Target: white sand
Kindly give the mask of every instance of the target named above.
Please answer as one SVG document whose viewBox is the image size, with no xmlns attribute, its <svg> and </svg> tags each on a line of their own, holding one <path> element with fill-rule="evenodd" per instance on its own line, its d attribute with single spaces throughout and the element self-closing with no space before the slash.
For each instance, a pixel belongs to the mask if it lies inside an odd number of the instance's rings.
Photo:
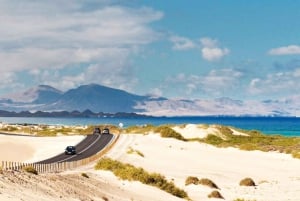
<svg viewBox="0 0 300 201">
<path fill-rule="evenodd" d="M 84 139 L 84 136 L 69 136 L 47 137 L 34 137 L 22 136 L 4 135 L 0 135 L 0 161 L 6 161 L 29 162 L 36 162 L 43 159 L 49 158 L 58 154 L 63 153 L 66 146 L 71 145 L 75 145 Z"/>
<path fill-rule="evenodd" d="M 185 179 L 189 176 L 195 176 L 199 178 L 206 178 L 210 179 L 216 183 L 220 189 L 219 191 L 227 201 L 231 201 L 238 198 L 247 200 L 266 201 L 296 201 L 300 200 L 300 160 L 293 158 L 289 155 L 271 152 L 249 151 L 243 151 L 233 148 L 217 148 L 209 145 L 196 142 L 185 142 L 168 138 L 162 138 L 157 134 L 142 135 L 134 134 L 123 134 L 113 148 L 108 152 L 106 156 L 141 167 L 150 172 L 155 172 L 164 175 L 168 180 L 173 181 L 179 187 L 186 191 L 191 199 L 196 201 L 201 200 L 220 200 L 218 199 L 210 199 L 206 196 L 215 189 L 199 185 L 191 185 L 185 186 Z M 93 178 L 98 180 L 110 186 L 105 192 L 109 200 L 140 200 L 147 201 L 184 200 L 173 196 L 154 187 L 144 185 L 139 182 L 122 181 L 118 179 L 110 172 L 93 170 L 93 164 L 78 169 L 77 172 L 85 172 L 93 174 Z M 73 140 L 71 144 L 77 142 L 81 139 L 74 137 L 63 137 L 47 138 L 47 143 L 43 142 L 43 138 L 29 140 L 25 137 L 15 137 L 13 142 L 28 147 L 28 153 L 26 161 L 42 159 L 47 155 L 57 154 L 62 149 Z M 205 136 L 208 131 L 205 133 L 204 127 L 188 124 L 186 128 L 176 128 L 176 131 L 182 133 L 183 136 L 192 138 Z M 257 187 L 243 187 L 239 186 L 239 181 L 246 177 L 251 177 L 256 183 Z M 144 157 L 142 157 L 137 154 L 127 154 L 128 147 L 143 153 Z M 5 192 L 0 193 L 0 200 L 14 200 L 13 197 L 10 199 L 4 199 Z M 46 153 L 43 154 L 39 153 L 42 148 Z M 63 141 L 59 148 L 54 148 Z M 3 136 L 0 137 L 2 143 Z"/>
</svg>

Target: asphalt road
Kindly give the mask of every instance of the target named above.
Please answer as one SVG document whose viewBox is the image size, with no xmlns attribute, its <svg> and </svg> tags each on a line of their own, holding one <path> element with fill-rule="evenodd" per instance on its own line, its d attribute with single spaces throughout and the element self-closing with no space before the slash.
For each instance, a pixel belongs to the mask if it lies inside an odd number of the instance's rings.
<svg viewBox="0 0 300 201">
<path fill-rule="evenodd" d="M 64 150 L 60 150 L 63 152 L 61 154 L 45 160 L 37 162 L 39 164 L 44 164 L 62 162 L 67 162 L 80 160 L 91 156 L 99 152 L 100 151 L 112 140 L 113 136 L 112 134 L 90 134 L 92 135 L 87 135 L 87 137 L 82 141 L 78 144 L 77 143 L 76 148 L 77 154 L 73 155 L 65 155 Z"/>
</svg>

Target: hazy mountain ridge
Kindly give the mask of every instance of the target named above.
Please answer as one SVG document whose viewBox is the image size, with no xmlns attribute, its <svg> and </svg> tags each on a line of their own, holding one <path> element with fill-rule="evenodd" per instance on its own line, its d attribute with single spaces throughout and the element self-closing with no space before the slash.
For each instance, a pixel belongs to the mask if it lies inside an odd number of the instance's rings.
<svg viewBox="0 0 300 201">
<path fill-rule="evenodd" d="M 41 104 L 55 101 L 56 100 L 60 97 L 63 92 L 53 87 L 46 85 L 38 85 L 37 87 L 33 87 L 23 92 L 19 92 L 8 94 L 6 98 L 3 99 L 5 100 L 9 100 L 9 102 L 14 103 L 12 102 L 19 103 L 30 103 Z"/>
<path fill-rule="evenodd" d="M 188 115 L 197 116 L 222 115 L 235 116 L 300 116 L 300 96 L 296 96 L 280 100 L 250 101 L 235 100 L 225 97 L 210 100 L 202 99 L 188 100 L 190 99 L 169 99 L 162 97 L 143 96 L 134 94 L 121 90 L 95 84 L 89 84 L 80 86 L 76 88 L 63 92 L 47 85 L 40 85 L 19 93 L 15 93 L 6 97 L 2 97 L 0 101 L 0 110 L 19 112 L 22 111 L 41 111 L 46 112 L 65 111 L 69 112 L 76 111 L 81 112 L 89 110 L 95 113 L 103 112 L 104 113 L 136 113 L 157 116 L 184 116 Z"/>
</svg>

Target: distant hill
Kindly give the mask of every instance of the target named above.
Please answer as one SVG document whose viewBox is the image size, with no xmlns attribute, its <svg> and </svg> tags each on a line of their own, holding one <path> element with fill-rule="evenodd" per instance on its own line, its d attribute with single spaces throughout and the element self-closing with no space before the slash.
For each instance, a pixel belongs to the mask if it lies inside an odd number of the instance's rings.
<svg viewBox="0 0 300 201">
<path fill-rule="evenodd" d="M 63 92 L 50 86 L 46 85 L 39 85 L 39 86 L 31 88 L 23 92 L 18 93 L 14 93 L 10 94 L 5 98 L 8 99 L 12 102 L 26 103 L 43 104 L 53 102 L 57 100 L 63 93 Z"/>
<path fill-rule="evenodd" d="M 227 97 L 218 98 L 209 100 L 205 99 L 169 99 L 162 97 L 153 97 L 133 94 L 120 89 L 116 89 L 96 84 L 89 84 L 80 86 L 76 88 L 63 92 L 50 86 L 44 85 L 37 86 L 22 92 L 10 94 L 0 99 L 0 110 L 14 112 L 29 111 L 34 112 L 38 111 L 45 112 L 65 112 L 70 113 L 74 116 L 76 112 L 81 113 L 89 111 L 93 113 L 136 113 L 144 115 L 159 116 L 208 116 L 212 115 L 241 116 L 300 116 L 300 96 L 296 96 L 280 100 L 265 100 L 261 101 L 253 100 L 234 100 Z"/>
<path fill-rule="evenodd" d="M 2 97 L 0 101 L 0 110 L 20 112 L 21 111 L 66 111 L 70 112 L 75 110 L 81 112 L 88 110 L 95 112 L 113 113 L 124 112 L 128 113 L 135 112 L 143 112 L 146 110 L 144 109 L 135 108 L 138 104 L 145 101 L 164 100 L 164 98 L 155 98 L 148 96 L 141 96 L 129 93 L 125 91 L 95 84 L 81 85 L 80 87 L 63 92 L 50 86 L 44 85 L 40 85 L 18 93 L 10 94 L 6 97 Z"/>
<path fill-rule="evenodd" d="M 75 89 L 70 90 L 61 95 L 61 97 L 56 101 L 43 107 L 43 110 L 49 111 L 58 110 L 62 110 L 71 111 L 75 109 L 81 111 L 88 109 L 92 111 L 100 112 L 110 112 L 114 113 L 119 112 L 141 112 L 144 110 L 134 109 L 137 102 L 146 101 L 150 98 L 147 96 L 140 96 L 129 93 L 125 91 L 94 84 L 89 85 L 84 85 L 79 87 Z"/>
</svg>

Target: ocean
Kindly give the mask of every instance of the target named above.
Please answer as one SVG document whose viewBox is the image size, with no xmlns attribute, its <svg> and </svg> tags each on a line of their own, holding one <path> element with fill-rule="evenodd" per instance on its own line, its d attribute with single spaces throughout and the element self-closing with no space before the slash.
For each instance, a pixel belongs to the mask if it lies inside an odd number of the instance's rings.
<svg viewBox="0 0 300 201">
<path fill-rule="evenodd" d="M 88 118 L 73 118 L 33 117 L 0 117 L 0 122 L 6 123 L 17 124 L 37 124 L 60 125 L 86 125 L 107 124 L 114 125 L 118 126 L 122 124 L 124 128 L 135 125 L 140 125 L 151 124 L 156 126 L 166 124 L 218 124 L 222 125 L 231 126 L 247 130 L 256 130 L 261 132 L 265 134 L 269 134 L 273 135 L 277 134 L 287 136 L 300 136 L 300 118 L 294 117 L 148 117 L 116 118 L 110 117 Z"/>
</svg>

